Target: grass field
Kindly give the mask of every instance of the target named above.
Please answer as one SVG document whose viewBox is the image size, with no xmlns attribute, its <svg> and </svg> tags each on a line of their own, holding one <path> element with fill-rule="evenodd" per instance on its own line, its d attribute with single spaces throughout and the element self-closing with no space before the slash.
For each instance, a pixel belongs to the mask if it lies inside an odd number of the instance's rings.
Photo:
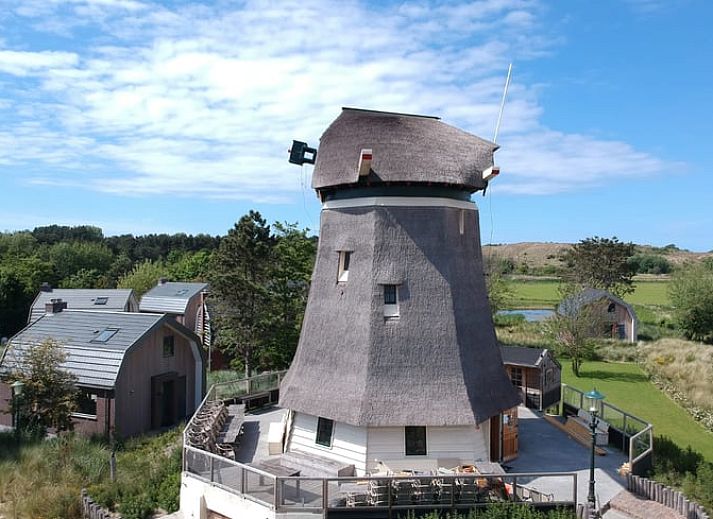
<svg viewBox="0 0 713 519">
<path fill-rule="evenodd" d="M 534 281 L 517 280 L 509 282 L 513 294 L 512 307 L 517 309 L 530 308 L 552 308 L 561 300 L 558 290 L 559 282 L 554 280 Z M 639 281 L 635 283 L 636 290 L 624 298 L 627 302 L 638 305 L 657 306 L 670 306 L 667 290 L 668 282 L 664 281 Z"/>
<path fill-rule="evenodd" d="M 594 387 L 606 395 L 607 401 L 620 408 L 653 424 L 655 435 L 666 435 L 682 448 L 689 446 L 704 455 L 708 461 L 713 461 L 713 435 L 693 420 L 687 412 L 672 401 L 650 382 L 646 374 L 636 364 L 623 364 L 599 362 L 585 362 L 581 371 L 581 377 L 575 377 L 568 362 L 563 359 L 562 378 L 564 382 L 581 390 L 587 391 Z"/>
</svg>

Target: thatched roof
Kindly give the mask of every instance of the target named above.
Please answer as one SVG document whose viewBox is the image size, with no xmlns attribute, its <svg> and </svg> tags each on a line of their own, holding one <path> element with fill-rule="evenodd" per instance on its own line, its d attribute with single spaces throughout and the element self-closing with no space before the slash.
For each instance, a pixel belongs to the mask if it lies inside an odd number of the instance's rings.
<svg viewBox="0 0 713 519">
<path fill-rule="evenodd" d="M 322 210 L 319 248 L 299 344 L 293 362 L 280 390 L 280 406 L 358 426 L 451 425 L 474 425 L 518 404 L 520 399 L 505 372 L 490 313 L 483 274 L 477 214 L 474 203 L 470 210 L 446 207 L 375 206 Z M 399 319 L 385 319 L 383 284 L 399 284 Z M 347 283 L 337 283 L 339 250 L 352 251 Z M 458 230 L 461 213 L 465 216 L 463 236 Z"/>
<path fill-rule="evenodd" d="M 311 184 L 317 190 L 331 187 L 357 184 L 359 180 L 358 169 L 361 149 L 373 149 L 372 171 L 366 179 L 370 184 L 389 183 L 434 183 L 458 186 L 471 191 L 483 189 L 487 185 L 482 179 L 482 171 L 493 165 L 493 153 L 497 145 L 442 122 L 438 118 L 432 117 L 344 108 L 341 115 L 328 127 L 321 138 Z"/>
</svg>

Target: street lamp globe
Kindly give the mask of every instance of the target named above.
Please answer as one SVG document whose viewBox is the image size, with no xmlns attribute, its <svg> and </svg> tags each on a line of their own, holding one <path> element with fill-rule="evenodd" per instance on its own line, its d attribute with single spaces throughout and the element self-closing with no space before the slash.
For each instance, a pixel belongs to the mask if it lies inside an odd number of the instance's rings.
<svg viewBox="0 0 713 519">
<path fill-rule="evenodd" d="M 605 399 L 605 395 L 601 393 L 594 388 L 583 396 L 585 399 L 587 408 L 591 414 L 596 415 L 599 411 L 601 407 L 601 402 Z"/>
<path fill-rule="evenodd" d="M 11 384 L 11 386 L 14 396 L 20 397 L 21 396 L 25 385 L 22 381 L 18 380 Z"/>
</svg>

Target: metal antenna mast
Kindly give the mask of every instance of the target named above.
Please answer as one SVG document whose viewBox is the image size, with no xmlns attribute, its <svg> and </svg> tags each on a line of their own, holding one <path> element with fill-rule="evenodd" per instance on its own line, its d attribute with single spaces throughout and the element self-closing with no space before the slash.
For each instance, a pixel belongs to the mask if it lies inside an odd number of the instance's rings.
<svg viewBox="0 0 713 519">
<path fill-rule="evenodd" d="M 496 142 L 500 127 L 504 109 L 506 98 L 510 83 L 511 78 L 512 66 L 512 62 L 509 65 L 508 71 L 501 102 L 493 139 L 493 142 Z"/>
</svg>

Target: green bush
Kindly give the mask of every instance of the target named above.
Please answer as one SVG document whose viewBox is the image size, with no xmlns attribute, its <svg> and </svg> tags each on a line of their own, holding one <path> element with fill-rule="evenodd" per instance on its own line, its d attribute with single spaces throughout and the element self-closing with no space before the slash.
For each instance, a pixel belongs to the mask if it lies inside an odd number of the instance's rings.
<svg viewBox="0 0 713 519">
<path fill-rule="evenodd" d="M 123 519 L 145 519 L 153 512 L 154 508 L 152 501 L 146 494 L 137 494 L 139 495 L 125 497 L 119 505 L 119 511 L 121 514 Z"/>
<path fill-rule="evenodd" d="M 515 313 L 513 314 L 496 314 L 494 317 L 494 325 L 502 327 L 519 325 L 526 321 L 524 314 Z"/>
<path fill-rule="evenodd" d="M 637 254 L 627 259 L 627 265 L 638 274 L 665 274 L 671 272 L 672 266 L 668 260 L 662 256 L 651 254 Z"/>
<path fill-rule="evenodd" d="M 180 487 L 181 475 L 180 472 L 170 474 L 162 481 L 158 489 L 156 501 L 159 507 L 169 513 L 177 511 L 180 506 Z"/>
</svg>

